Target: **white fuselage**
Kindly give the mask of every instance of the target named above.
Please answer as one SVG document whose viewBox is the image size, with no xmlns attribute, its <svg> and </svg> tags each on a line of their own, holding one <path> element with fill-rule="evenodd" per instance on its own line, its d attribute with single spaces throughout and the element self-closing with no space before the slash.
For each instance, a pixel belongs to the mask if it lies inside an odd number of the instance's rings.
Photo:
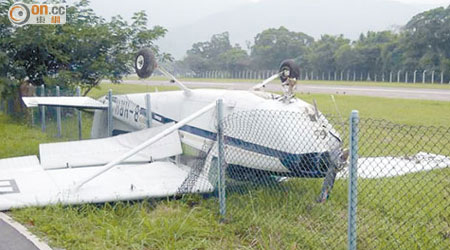
<svg viewBox="0 0 450 250">
<path fill-rule="evenodd" d="M 340 140 L 325 118 L 313 119 L 318 113 L 313 106 L 299 99 L 295 98 L 288 103 L 277 100 L 271 93 L 247 91 L 208 89 L 195 89 L 187 93 L 183 91 L 173 91 L 149 93 L 151 97 L 152 126 L 156 126 L 170 122 L 177 122 L 222 97 L 224 104 L 224 114 L 225 120 L 231 113 L 258 111 L 280 111 L 286 113 L 278 118 L 284 121 L 274 124 L 273 117 L 269 114 L 264 118 L 258 120 L 258 126 L 265 128 L 266 133 L 277 137 L 277 142 L 274 146 L 274 138 L 266 136 L 245 138 L 237 133 L 232 130 L 251 130 L 255 128 L 244 126 L 255 126 L 255 124 L 243 124 L 235 128 L 225 128 L 225 136 L 229 135 L 235 143 L 227 148 L 227 163 L 244 167 L 284 174 L 293 174 L 291 159 L 286 158 L 303 156 L 316 157 L 335 149 Z M 146 128 L 146 93 L 113 96 L 114 133 L 119 133 L 135 131 Z M 188 153 L 204 150 L 204 145 L 215 141 L 217 120 L 216 110 L 211 110 L 187 124 L 179 130 L 183 148 Z M 311 177 L 318 177 L 316 173 L 311 173 Z M 94 124 L 93 130 L 99 130 Z M 247 157 L 242 157 L 243 153 Z M 301 161 L 306 161 L 302 157 Z"/>
</svg>

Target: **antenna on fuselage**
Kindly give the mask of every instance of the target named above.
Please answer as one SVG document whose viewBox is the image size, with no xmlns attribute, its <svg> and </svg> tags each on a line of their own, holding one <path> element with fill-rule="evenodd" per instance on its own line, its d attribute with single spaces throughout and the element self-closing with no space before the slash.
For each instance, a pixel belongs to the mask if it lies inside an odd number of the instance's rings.
<svg viewBox="0 0 450 250">
<path fill-rule="evenodd" d="M 338 114 L 342 124 L 345 124 L 341 113 L 339 109 L 338 108 L 337 104 L 335 100 L 334 95 L 331 95 L 331 98 L 337 113 Z"/>
<path fill-rule="evenodd" d="M 157 64 L 154 54 L 152 50 L 148 48 L 144 48 L 139 50 L 135 58 L 135 70 L 137 74 L 140 78 L 147 78 L 151 76 L 155 69 L 158 69 L 161 73 L 167 77 L 173 82 L 177 84 L 187 95 L 192 91 L 182 83 L 166 70 L 161 66 Z"/>
</svg>

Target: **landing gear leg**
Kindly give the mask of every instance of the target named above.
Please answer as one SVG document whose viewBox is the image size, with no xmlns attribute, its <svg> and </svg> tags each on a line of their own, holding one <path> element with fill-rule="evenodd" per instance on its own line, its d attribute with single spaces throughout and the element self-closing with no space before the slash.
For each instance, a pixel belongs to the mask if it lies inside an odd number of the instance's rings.
<svg viewBox="0 0 450 250">
<path fill-rule="evenodd" d="M 324 181 L 322 187 L 321 192 L 316 202 L 323 203 L 327 200 L 332 189 L 333 188 L 336 177 L 338 170 L 337 166 L 333 163 L 328 169 L 328 170 L 324 179 Z"/>
<path fill-rule="evenodd" d="M 325 176 L 320 195 L 317 200 L 317 202 L 322 203 L 324 203 L 329 197 L 330 192 L 333 188 L 337 174 L 340 171 L 347 165 L 347 160 L 349 155 L 349 151 L 350 150 L 347 149 L 340 151 L 338 158 L 336 160 L 332 160 Z"/>
</svg>

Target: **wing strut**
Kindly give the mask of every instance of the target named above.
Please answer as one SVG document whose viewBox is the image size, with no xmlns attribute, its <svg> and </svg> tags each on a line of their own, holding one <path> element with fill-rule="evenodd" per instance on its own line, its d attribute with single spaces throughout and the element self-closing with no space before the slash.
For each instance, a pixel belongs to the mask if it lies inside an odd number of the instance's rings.
<svg viewBox="0 0 450 250">
<path fill-rule="evenodd" d="M 255 91 L 260 90 L 260 89 L 265 87 L 268 83 L 274 80 L 278 77 L 279 77 L 280 73 L 277 73 L 275 74 L 263 81 L 263 82 L 256 85 L 251 88 L 250 90 L 254 90 Z"/>
<path fill-rule="evenodd" d="M 178 85 L 186 94 L 190 94 L 191 93 L 191 89 L 190 89 L 171 74 L 166 70 L 163 67 L 159 66 L 156 68 L 163 74 L 167 77 L 171 79 L 171 81 L 172 81 L 178 84 Z"/>
<path fill-rule="evenodd" d="M 107 164 L 99 171 L 95 174 L 89 177 L 83 181 L 75 187 L 75 191 L 77 191 L 84 185 L 99 176 L 136 154 L 144 149 L 149 146 L 180 128 L 189 122 L 212 109 L 216 106 L 216 100 L 191 115 L 181 120 L 174 125 L 164 130 L 158 134 L 144 142 L 127 152 Z"/>
</svg>

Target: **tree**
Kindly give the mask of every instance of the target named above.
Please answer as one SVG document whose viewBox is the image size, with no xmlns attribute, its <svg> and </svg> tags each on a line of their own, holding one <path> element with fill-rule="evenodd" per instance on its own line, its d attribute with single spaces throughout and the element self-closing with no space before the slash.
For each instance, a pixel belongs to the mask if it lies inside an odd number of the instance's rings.
<svg viewBox="0 0 450 250">
<path fill-rule="evenodd" d="M 292 32 L 284 27 L 280 27 L 277 29 L 273 28 L 267 29 L 256 35 L 254 40 L 254 44 L 251 48 L 251 54 L 252 64 L 255 68 L 264 70 L 269 69 L 277 69 L 279 65 L 283 60 L 291 58 L 297 60 L 301 66 L 306 65 L 306 55 L 308 51 L 308 47 L 314 42 L 313 38 L 301 32 Z"/>
<path fill-rule="evenodd" d="M 351 44 L 346 44 L 339 47 L 334 56 L 335 57 L 336 69 L 339 71 L 355 71 L 357 70 L 359 66 L 359 62 L 363 61 L 361 60 L 363 59 L 359 58 L 359 54 L 354 50 Z"/>
<path fill-rule="evenodd" d="M 323 72 L 331 71 L 332 72 L 338 69 L 342 70 L 346 69 L 341 66 L 338 66 L 336 62 L 337 53 L 340 48 L 344 46 L 348 46 L 350 42 L 350 39 L 345 39 L 342 35 L 338 36 L 323 35 L 320 40 L 317 41 L 312 44 L 310 52 L 308 56 L 310 65 L 314 69 Z"/>
<path fill-rule="evenodd" d="M 224 70 L 233 71 L 245 69 L 249 64 L 248 53 L 237 44 L 233 47 L 230 43 L 228 31 L 222 33 L 213 35 L 209 41 L 203 42 L 198 42 L 193 44 L 191 49 L 187 50 L 187 55 L 184 59 L 183 62 L 190 67 L 193 71 L 198 73 L 213 70 Z"/>
<path fill-rule="evenodd" d="M 9 57 L 8 50 L 11 46 L 9 43 L 5 42 L 12 34 L 14 30 L 8 18 L 8 13 L 9 7 L 13 4 L 12 0 L 0 2 L 0 97 L 5 98 L 9 96 L 13 96 L 17 91 L 19 86 L 19 82 L 12 76 L 17 75 L 24 75 L 22 69 L 12 67 L 13 63 Z"/>
<path fill-rule="evenodd" d="M 404 49 L 404 54 L 403 58 L 405 67 L 413 69 L 450 71 L 450 20 L 450 6 L 446 8 L 442 7 L 423 12 L 415 16 L 408 22 L 404 28 L 404 35 L 401 40 L 401 43 Z"/>
<path fill-rule="evenodd" d="M 161 59 L 170 59 L 170 55 L 159 53 L 158 47 L 154 45 L 154 41 L 166 34 L 166 29 L 156 26 L 151 29 L 147 27 L 148 19 L 144 11 L 135 13 L 130 25 L 119 16 L 115 17 L 109 22 L 95 14 L 89 6 L 89 1 L 83 0 L 67 8 L 67 23 L 63 25 L 28 25 L 20 27 L 12 27 L 9 21 L 5 22 L 7 11 L 12 2 L 1 5 L 2 11 L 0 33 L 9 32 L 8 36 L 0 36 L 0 46 L 7 55 L 8 59 L 6 79 L 21 81 L 25 80 L 34 85 L 46 84 L 51 85 L 57 84 L 66 86 L 81 85 L 84 89 L 85 95 L 105 78 L 109 79 L 114 82 L 119 82 L 123 76 L 132 72 L 133 57 L 135 52 L 142 47 L 152 47 Z"/>
<path fill-rule="evenodd" d="M 234 47 L 226 51 L 219 55 L 219 63 L 222 68 L 228 71 L 239 71 L 248 68 L 250 63 L 249 57 L 246 51 L 242 49 L 239 45 L 240 44 L 236 44 Z"/>
<path fill-rule="evenodd" d="M 357 65 L 356 69 L 357 71 L 377 73 L 383 72 L 386 68 L 385 66 L 387 58 L 383 60 L 383 54 L 390 45 L 395 44 L 397 36 L 390 31 L 372 32 L 370 31 L 365 34 L 361 34 L 359 39 L 354 43 L 354 50 L 356 54 L 356 65 Z M 385 53 L 386 57 L 389 54 Z"/>
</svg>

